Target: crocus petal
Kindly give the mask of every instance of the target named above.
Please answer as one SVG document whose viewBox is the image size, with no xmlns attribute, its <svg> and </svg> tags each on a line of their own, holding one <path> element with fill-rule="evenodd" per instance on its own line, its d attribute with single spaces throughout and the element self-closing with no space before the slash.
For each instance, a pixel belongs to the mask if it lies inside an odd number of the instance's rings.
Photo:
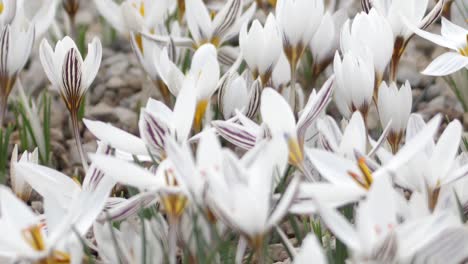
<svg viewBox="0 0 468 264">
<path fill-rule="evenodd" d="M 409 22 L 407 18 L 403 17 L 402 16 L 403 21 L 408 28 L 421 37 L 426 39 L 440 46 L 448 48 L 453 50 L 457 50 L 457 45 L 450 40 L 442 36 L 422 30 L 417 27 Z"/>
<path fill-rule="evenodd" d="M 433 138 L 438 128 L 441 121 L 441 115 L 435 115 L 428 123 L 411 141 L 407 142 L 393 158 L 383 167 L 374 173 L 374 177 L 377 177 L 390 171 L 395 171 L 409 160 L 416 154 L 424 148 Z"/>
<path fill-rule="evenodd" d="M 90 87 L 91 84 L 95 78 L 98 72 L 101 63 L 102 55 L 102 46 L 100 41 L 98 37 L 94 37 L 91 43 L 88 44 L 88 52 L 83 64 L 84 70 L 83 76 L 84 80 L 84 85 L 86 89 Z"/>
<path fill-rule="evenodd" d="M 58 76 L 59 69 L 57 69 L 55 64 L 54 57 L 54 52 L 52 48 L 46 39 L 43 39 L 40 45 L 39 52 L 40 59 L 44 70 L 48 78 L 51 82 L 53 86 L 57 88 L 59 87 L 61 82 L 60 81 L 61 79 L 59 75 Z"/>
<path fill-rule="evenodd" d="M 138 188 L 145 189 L 150 189 L 155 190 L 162 186 L 162 179 L 159 179 L 149 171 L 138 166 L 132 163 L 115 158 L 110 156 L 99 154 L 90 154 L 90 158 L 98 168 L 105 172 L 106 177 L 113 177 L 117 181 L 121 183 L 133 186 Z"/>
<path fill-rule="evenodd" d="M 430 187 L 435 187 L 437 183 L 438 179 L 441 179 L 445 176 L 452 165 L 459 148 L 460 143 L 463 129 L 461 123 L 457 120 L 450 123 L 446 128 L 440 137 L 435 147 L 431 157 L 428 164 L 437 164 L 437 166 L 431 166 L 431 170 L 427 173 L 431 174 L 429 176 L 428 183 Z"/>
<path fill-rule="evenodd" d="M 332 183 L 336 184 L 357 185 L 357 184 L 352 178 L 349 174 L 350 172 L 358 174 L 361 174 L 359 169 L 356 164 L 350 160 L 344 158 L 335 154 L 325 151 L 317 149 L 306 149 L 306 153 L 316 168 L 320 173 L 323 177 Z"/>
<path fill-rule="evenodd" d="M 422 74 L 434 76 L 444 76 L 449 75 L 463 68 L 468 66 L 468 58 L 458 53 L 454 52 L 448 52 L 441 55 L 434 60 L 422 73 Z"/>
<path fill-rule="evenodd" d="M 184 81 L 183 86 L 177 98 L 177 100 L 174 106 L 173 117 L 174 127 L 176 130 L 176 139 L 182 142 L 188 138 L 193 122 L 195 113 L 196 105 L 196 98 L 197 98 L 193 80 L 189 78 Z"/>
<path fill-rule="evenodd" d="M 334 209 L 329 208 L 323 205 L 319 202 L 317 202 L 317 208 L 319 213 L 321 217 L 328 227 L 338 239 L 342 241 L 350 248 L 355 251 L 359 251 L 361 248 L 361 243 L 358 234 L 351 225 L 342 214 L 339 213 Z"/>
<path fill-rule="evenodd" d="M 300 251 L 294 259 L 294 264 L 305 264 L 310 263 L 311 259 L 316 264 L 326 264 L 327 262 L 324 252 L 318 241 L 316 236 L 313 234 L 309 234 L 303 241 Z"/>
<path fill-rule="evenodd" d="M 99 121 L 95 121 L 84 119 L 83 122 L 93 135 L 103 142 L 113 147 L 135 155 L 148 155 L 148 152 L 145 143 L 139 138 L 133 135 L 115 127 L 109 124 Z"/>
<path fill-rule="evenodd" d="M 125 34 L 127 30 L 124 21 L 120 7 L 120 6 L 115 3 L 114 0 L 95 0 L 94 2 L 99 12 L 112 26 L 115 29 L 121 34 Z"/>
<path fill-rule="evenodd" d="M 261 104 L 260 108 L 263 120 L 274 133 L 278 133 L 278 135 L 286 133 L 290 136 L 296 137 L 296 129 L 295 118 L 290 106 L 282 96 L 277 92 L 271 88 L 267 88 L 263 90 L 261 100 Z"/>
<path fill-rule="evenodd" d="M 229 0 L 219 12 L 215 17 L 213 21 L 213 37 L 219 38 L 221 40 L 224 36 L 236 22 L 240 16 L 242 8 L 242 0 Z"/>
<path fill-rule="evenodd" d="M 213 121 L 212 124 L 216 129 L 219 134 L 228 141 L 235 145 L 244 149 L 249 149 L 256 145 L 255 144 L 257 140 L 257 136 L 243 126 L 229 121 Z"/>
<path fill-rule="evenodd" d="M 186 16 L 188 27 L 196 43 L 200 43 L 204 41 L 209 41 L 211 37 L 212 33 L 212 22 L 209 15 L 208 11 L 204 3 L 200 0 L 185 0 L 186 8 Z"/>
</svg>

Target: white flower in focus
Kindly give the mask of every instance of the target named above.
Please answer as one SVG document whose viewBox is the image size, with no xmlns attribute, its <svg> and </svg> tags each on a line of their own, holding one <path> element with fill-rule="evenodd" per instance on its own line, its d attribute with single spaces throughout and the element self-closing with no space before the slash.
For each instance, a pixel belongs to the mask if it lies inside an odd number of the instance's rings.
<svg viewBox="0 0 468 264">
<path fill-rule="evenodd" d="M 426 75 L 441 76 L 449 75 L 463 68 L 468 68 L 468 30 L 457 25 L 442 17 L 442 22 L 441 35 L 434 34 L 420 29 L 406 21 L 408 27 L 418 35 L 440 46 L 451 49 L 452 51 L 444 53 L 435 59 L 422 73 Z"/>
<path fill-rule="evenodd" d="M 37 164 L 38 162 L 38 152 L 37 147 L 33 152 L 29 153 L 26 150 L 22 155 L 18 161 L 18 147 L 19 146 L 15 145 L 12 154 L 10 162 L 10 171 L 11 187 L 16 196 L 25 202 L 29 201 L 32 191 L 32 187 L 27 183 L 22 174 L 16 173 L 16 164 L 23 162 L 29 162 Z"/>
<path fill-rule="evenodd" d="M 239 44 L 243 57 L 253 74 L 254 78 L 260 77 L 262 80 L 262 84 L 265 86 L 269 80 L 282 51 L 282 44 L 281 35 L 276 22 L 274 15 L 270 14 L 267 19 L 263 28 L 258 20 L 253 21 L 252 25 L 247 33 L 247 24 L 244 24 L 239 35 Z"/>
<path fill-rule="evenodd" d="M 75 43 L 70 37 L 67 36 L 63 39 L 58 41 L 54 51 L 45 38 L 41 43 L 40 48 L 40 59 L 46 74 L 53 87 L 58 90 L 70 113 L 74 114 L 79 108 L 84 95 L 97 75 L 101 63 L 102 53 L 102 47 L 99 38 L 95 37 L 88 45 L 88 52 L 84 61 Z"/>
<path fill-rule="evenodd" d="M 380 82 L 387 66 L 390 61 L 393 51 L 393 35 L 391 27 L 386 18 L 381 15 L 373 8 L 369 13 L 362 12 L 356 15 L 352 23 L 349 19 L 344 23 L 341 34 L 341 49 L 343 53 L 350 52 L 363 58 L 366 56 L 371 55 L 373 59 L 377 80 Z"/>
<path fill-rule="evenodd" d="M 393 153 L 396 153 L 399 147 L 400 142 L 405 132 L 409 117 L 411 113 L 412 103 L 412 96 L 411 87 L 408 81 L 398 89 L 394 82 L 392 82 L 389 87 L 384 81 L 379 88 L 378 105 L 378 110 L 382 126 L 385 127 L 391 122 L 389 135 L 387 139 L 392 149 Z"/>
<path fill-rule="evenodd" d="M 360 57 L 351 52 L 347 52 L 341 61 L 340 55 L 336 52 L 334 62 L 334 69 L 336 78 L 335 87 L 335 98 L 337 106 L 340 111 L 345 118 L 349 118 L 354 111 L 359 110 L 365 119 L 366 119 L 372 100 L 374 91 L 375 73 L 371 56 Z"/>
</svg>

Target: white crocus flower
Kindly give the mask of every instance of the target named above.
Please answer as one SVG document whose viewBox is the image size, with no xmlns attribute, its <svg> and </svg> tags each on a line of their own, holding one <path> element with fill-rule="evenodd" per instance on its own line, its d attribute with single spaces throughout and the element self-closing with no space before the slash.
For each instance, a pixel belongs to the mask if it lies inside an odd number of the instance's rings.
<svg viewBox="0 0 468 264">
<path fill-rule="evenodd" d="M 289 142 L 297 162 L 301 160 L 302 150 L 309 140 L 306 135 L 309 129 L 313 127 L 313 124 L 316 119 L 323 111 L 330 101 L 333 88 L 334 77 L 332 76 L 327 80 L 319 91 L 313 90 L 304 109 L 299 114 L 299 118 L 297 122 L 286 102 L 281 95 L 270 88 L 264 91 L 269 91 L 262 97 L 261 110 L 262 116 L 266 125 L 276 134 L 281 136 L 285 140 Z M 213 121 L 212 124 L 221 136 L 233 144 L 244 149 L 250 149 L 264 138 L 270 136 L 270 132 L 250 119 L 246 117 L 238 111 L 235 117 L 226 121 Z M 281 118 L 277 118 L 277 113 L 281 113 Z M 295 124 L 294 129 L 291 124 Z"/>
<path fill-rule="evenodd" d="M 218 107 L 222 113 L 225 120 L 228 120 L 236 115 L 236 111 L 240 111 L 249 118 L 254 118 L 260 106 L 260 98 L 262 87 L 260 78 L 249 84 L 249 78 L 245 79 L 244 74 L 240 76 L 235 72 L 233 73 L 229 73 L 223 80 L 218 91 Z M 247 71 L 245 74 L 249 74 Z"/>
<path fill-rule="evenodd" d="M 15 171 L 23 177 L 27 183 L 43 197 L 45 212 L 44 216 L 45 222 L 40 217 L 35 215 L 8 190 L 0 188 L 0 202 L 2 214 L 0 218 L 0 225 L 1 231 L 8 239 L 0 239 L 0 255 L 20 260 L 25 259 L 40 260 L 45 258 L 53 262 L 70 261 L 74 251 L 69 252 L 67 245 L 71 239 L 75 238 L 76 243 L 80 244 L 74 235 L 84 236 L 103 209 L 111 190 L 115 183 L 111 177 L 103 177 L 103 173 L 91 165 L 82 187 L 69 177 L 55 170 L 29 162 L 21 162 L 15 165 Z"/>
<path fill-rule="evenodd" d="M 57 11 L 58 0 L 40 0 L 34 1 L 22 0 L 17 1 L 17 7 L 18 11 L 15 19 L 25 19 L 34 25 L 35 31 L 35 38 L 38 39 L 46 33 L 49 28 L 55 20 L 56 11 Z"/>
<path fill-rule="evenodd" d="M 372 100 L 374 91 L 375 73 L 371 55 L 362 57 L 350 52 L 344 54 L 342 61 L 338 53 L 335 54 L 334 63 L 334 69 L 336 77 L 335 88 L 335 98 L 337 106 L 340 111 L 345 118 L 349 118 L 354 111 L 359 110 L 365 119 L 366 119 Z"/>
<path fill-rule="evenodd" d="M 168 0 L 125 0 L 119 5 L 113 0 L 95 0 L 94 2 L 97 8 L 100 13 L 114 29 L 116 29 L 120 34 L 125 35 L 132 31 L 137 32 L 154 30 L 154 28 L 158 23 L 164 19 L 168 11 Z"/>
<path fill-rule="evenodd" d="M 289 184 L 280 201 L 276 205 L 272 203 L 272 193 L 276 169 L 285 167 L 287 159 L 287 150 L 282 139 L 273 139 L 269 141 L 265 141 L 248 152 L 241 161 L 234 154 L 228 151 L 223 153 L 223 167 L 221 175 L 212 175 L 209 179 L 208 201 L 214 213 L 219 219 L 238 232 L 242 234 L 238 247 L 236 258 L 237 264 L 241 259 L 248 243 L 253 250 L 260 250 L 264 242 L 265 234 L 281 220 L 286 213 L 296 191 L 300 178 L 296 176 Z"/>
<path fill-rule="evenodd" d="M 389 135 L 387 139 L 392 149 L 393 153 L 397 152 L 399 148 L 399 145 L 404 135 L 412 107 L 412 96 L 411 87 L 408 81 L 398 89 L 395 83 L 392 82 L 389 87 L 384 81 L 379 88 L 378 105 L 378 110 L 382 126 L 385 127 L 391 122 Z"/>
<path fill-rule="evenodd" d="M 435 59 L 422 73 L 426 75 L 441 76 L 449 75 L 463 68 L 468 68 L 468 30 L 457 25 L 442 17 L 442 24 L 441 35 L 439 35 L 424 31 L 407 22 L 408 27 L 418 35 L 440 46 L 451 49 L 452 51 L 444 53 Z"/>
<path fill-rule="evenodd" d="M 98 72 L 101 63 L 102 55 L 102 47 L 99 38 L 95 37 L 88 45 L 88 53 L 84 61 L 75 43 L 70 37 L 67 36 L 63 39 L 58 41 L 54 51 L 45 38 L 41 43 L 40 48 L 40 59 L 45 72 L 54 89 L 58 90 L 71 116 L 74 132 L 75 139 L 83 166 L 86 170 L 88 166 L 82 147 L 78 128 L 78 111 L 82 102 L 84 95 L 94 80 Z"/>
<path fill-rule="evenodd" d="M 50 206 L 49 201 L 45 201 L 46 209 L 45 224 L 41 219 L 41 217 L 33 213 L 29 207 L 20 200 L 5 186 L 0 186 L 0 207 L 2 214 L 0 217 L 0 230 L 3 235 L 0 239 L 0 256 L 4 259 L 8 259 L 8 263 L 20 262 L 27 260 L 31 263 L 39 262 L 42 260 L 54 262 L 69 262 L 71 258 L 70 253 L 63 247 L 58 245 L 59 239 L 64 242 L 67 238 L 64 228 L 55 229 L 63 217 L 62 212 L 53 206 Z"/>
<path fill-rule="evenodd" d="M 332 61 L 335 53 L 339 48 L 340 36 L 340 31 L 347 16 L 345 10 L 339 10 L 333 14 L 326 12 L 323 17 L 320 24 L 309 43 L 309 47 L 312 54 L 313 62 L 313 69 L 312 69 L 314 76 L 318 76 Z"/>
<path fill-rule="evenodd" d="M 153 83 L 159 90 L 162 97 L 167 106 L 171 105 L 171 94 L 161 77 L 160 74 L 161 69 L 159 63 L 162 52 L 162 47 L 157 43 L 147 38 L 141 38 L 138 33 L 130 33 L 132 48 L 138 60 L 148 76 Z M 177 61 L 177 49 L 172 44 L 172 42 L 168 44 L 168 49 L 170 52 L 169 59 L 173 61 Z M 171 37 L 180 35 L 180 29 L 178 23 L 174 22 L 172 25 L 170 33 Z M 169 34 L 163 24 L 157 25 L 157 32 L 165 32 Z"/>
<path fill-rule="evenodd" d="M 323 111 L 331 99 L 331 94 L 333 90 L 333 84 L 334 78 L 332 75 L 317 94 L 314 90 L 311 94 L 307 103 L 300 115 L 297 122 L 291 109 L 285 99 L 277 92 L 270 88 L 264 89 L 262 95 L 260 108 L 263 121 L 268 127 L 273 136 L 277 136 L 284 139 L 289 149 L 289 158 L 291 163 L 303 170 L 304 157 L 303 153 L 306 141 L 305 137 L 308 130 L 322 111 Z"/>
<path fill-rule="evenodd" d="M 295 87 L 296 79 L 297 66 L 303 54 L 319 25 L 324 12 L 324 5 L 323 0 L 279 0 L 276 5 L 275 12 L 278 25 L 282 33 L 283 47 L 285 53 L 290 63 L 291 79 L 291 85 L 289 95 L 289 101 L 292 108 L 296 113 L 296 91 Z"/>
<path fill-rule="evenodd" d="M 328 197 L 324 191 L 323 199 L 329 199 L 332 204 L 337 205 L 342 205 L 359 199 L 363 195 L 363 191 L 367 191 L 372 185 L 375 179 L 388 176 L 398 171 L 407 162 L 422 150 L 432 138 L 438 129 L 442 116 L 438 115 L 431 120 L 414 138 L 406 143 L 395 156 L 386 161 L 380 168 L 377 163 L 373 162 L 366 157 L 362 156 L 357 159 L 351 159 L 345 158 L 341 155 L 318 149 L 306 149 L 305 153 L 323 178 L 341 190 L 346 190 L 347 194 L 341 194 L 342 201 L 333 197 Z M 312 197 L 315 195 L 314 192 L 318 187 L 307 187 L 301 195 Z M 308 210 L 302 209 L 302 211 L 312 211 L 316 208 L 312 205 Z M 313 191 L 307 194 L 307 190 Z M 330 194 L 334 195 L 335 191 Z"/>
<path fill-rule="evenodd" d="M 0 126 L 2 126 L 4 117 L 6 113 L 8 97 L 14 86 L 17 79 L 18 75 L 25 65 L 30 55 L 34 40 L 34 26 L 24 21 L 16 21 L 14 23 L 3 26 L 0 33 L 0 56 L 2 59 L 0 63 Z"/>
<path fill-rule="evenodd" d="M 38 163 L 38 152 L 37 147 L 31 154 L 26 151 L 22 154 L 18 161 L 18 147 L 16 144 L 11 155 L 10 168 L 10 173 L 11 185 L 12 189 L 16 196 L 25 202 L 29 201 L 32 191 L 32 187 L 27 183 L 22 174 L 16 173 L 16 166 L 18 163 L 25 162 Z"/>
<path fill-rule="evenodd" d="M 327 226 L 339 240 L 346 244 L 350 251 L 350 260 L 357 263 L 365 260 L 386 263 L 393 263 L 397 257 L 397 250 L 398 246 L 395 235 L 395 230 L 398 226 L 397 195 L 388 178 L 384 177 L 375 181 L 369 191 L 365 201 L 361 202 L 356 210 L 355 223 L 353 227 L 344 217 L 335 210 L 328 208 L 321 203 L 320 197 L 316 197 L 317 201 L 318 212 Z"/>
<path fill-rule="evenodd" d="M 218 88 L 218 83 L 220 76 L 220 67 L 217 58 L 217 52 L 215 47 L 211 44 L 204 44 L 197 49 L 192 58 L 190 71 L 185 76 L 182 72 L 169 58 L 167 49 L 163 49 L 160 60 L 160 66 L 159 68 L 161 77 L 168 87 L 169 91 L 175 96 L 178 96 L 179 91 L 185 81 L 189 78 L 196 86 L 192 88 L 195 90 L 197 103 L 194 121 L 194 128 L 197 132 L 201 131 L 202 125 L 202 121 L 207 111 L 211 96 L 215 93 Z"/>
<path fill-rule="evenodd" d="M 110 222 L 106 222 L 102 224 L 98 223 L 94 224 L 93 232 L 95 236 L 99 255 L 105 263 L 147 263 L 162 264 L 164 259 L 164 241 L 166 238 L 167 226 L 158 222 L 165 223 L 163 219 L 158 219 L 146 220 L 142 223 L 138 223 L 127 221 L 122 222 L 119 229 L 112 226 Z M 143 227 L 146 232 L 143 235 L 141 231 Z"/>
<path fill-rule="evenodd" d="M 362 7 L 365 12 L 370 12 L 373 7 L 381 14 L 387 18 L 392 28 L 394 39 L 392 43 L 394 48 L 392 57 L 390 73 L 390 80 L 395 81 L 397 73 L 399 61 L 407 46 L 413 34 L 412 30 L 405 25 L 403 18 L 407 19 L 419 29 L 425 29 L 437 20 L 441 14 L 447 0 L 440 0 L 434 5 L 433 9 L 426 14 L 430 0 L 361 0 Z"/>
<path fill-rule="evenodd" d="M 164 103 L 151 99 L 148 100 L 146 107 L 141 109 L 139 124 L 140 134 L 140 138 L 106 123 L 100 121 L 84 120 L 85 125 L 99 140 L 122 152 L 128 159 L 132 160 L 132 155 L 136 155 L 143 160 L 150 160 L 153 158 L 160 161 L 166 157 L 165 150 L 165 140 L 168 135 L 174 138 L 179 142 L 184 142 L 188 139 L 194 118 L 196 102 L 196 92 L 192 82 L 187 79 L 180 92 L 173 110 L 169 109 Z"/>
<path fill-rule="evenodd" d="M 188 27 L 194 41 L 194 46 L 198 47 L 206 43 L 210 43 L 219 48 L 224 42 L 230 39 L 237 34 L 242 24 L 248 22 L 253 15 L 257 5 L 254 2 L 247 11 L 242 15 L 243 1 L 239 0 L 228 0 L 219 12 L 212 19 L 206 6 L 202 0 L 185 0 L 187 9 L 186 16 Z"/>
<path fill-rule="evenodd" d="M 343 53 L 351 52 L 363 58 L 370 55 L 373 59 L 376 76 L 377 85 L 379 85 L 382 79 L 386 68 L 391 59 L 393 48 L 393 35 L 391 26 L 385 17 L 381 16 L 374 8 L 368 13 L 362 12 L 356 15 L 352 23 L 349 19 L 344 23 L 341 34 L 341 49 Z M 374 88 L 378 89 L 378 86 Z"/>
<path fill-rule="evenodd" d="M 282 51 L 282 46 L 281 35 L 276 22 L 274 15 L 270 14 L 267 19 L 263 28 L 258 20 L 254 21 L 248 32 L 247 31 L 247 24 L 244 24 L 239 35 L 239 44 L 243 57 L 253 74 L 254 78 L 260 77 L 262 81 L 262 85 L 265 86 L 269 81 L 273 71 Z"/>
<path fill-rule="evenodd" d="M 427 252 L 421 252 L 425 246 L 436 244 L 438 239 L 446 234 L 443 244 L 457 242 L 457 238 L 446 232 L 452 228 L 461 228 L 461 224 L 455 215 L 449 212 L 426 216 L 419 216 L 418 218 L 402 221 L 400 217 L 400 204 L 405 202 L 393 188 L 389 178 L 384 177 L 375 181 L 365 200 L 360 203 L 356 211 L 354 226 L 346 220 L 344 216 L 337 211 L 326 207 L 321 203 L 321 199 L 317 196 L 318 213 L 323 220 L 336 237 L 346 245 L 350 251 L 350 262 L 355 263 L 405 263 L 412 262 L 416 256 L 423 255 Z M 467 244 L 466 240 L 462 243 Z"/>
<path fill-rule="evenodd" d="M 367 131 L 364 119 L 362 115 L 359 111 L 355 111 L 351 117 L 343 132 L 342 133 L 336 122 L 331 116 L 327 116 L 317 121 L 317 129 L 320 134 L 322 146 L 329 151 L 339 154 L 344 157 L 352 160 L 355 159 L 355 150 L 362 154 L 367 153 Z"/>
<path fill-rule="evenodd" d="M 451 192 L 450 184 L 468 175 L 468 165 L 459 166 L 455 166 L 457 153 L 460 145 L 462 133 L 462 125 L 456 120 L 449 123 L 435 145 L 433 141 L 428 142 L 427 147 L 411 160 L 411 161 L 406 167 L 406 172 L 397 178 L 397 182 L 405 188 L 422 193 L 426 198 L 429 209 L 433 210 L 439 205 L 440 195 L 446 186 Z M 422 119 L 413 117 L 409 123 L 407 134 L 407 140 L 412 140 L 417 137 L 416 133 L 421 129 L 420 126 L 424 126 Z M 382 152 L 378 157 L 385 161 L 387 157 L 391 157 L 391 155 L 382 156 Z"/>
</svg>

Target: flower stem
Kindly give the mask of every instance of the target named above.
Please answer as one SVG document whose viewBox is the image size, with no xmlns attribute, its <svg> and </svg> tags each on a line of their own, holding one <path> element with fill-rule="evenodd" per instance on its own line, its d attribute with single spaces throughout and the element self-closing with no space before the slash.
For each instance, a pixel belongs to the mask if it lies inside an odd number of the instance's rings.
<svg viewBox="0 0 468 264">
<path fill-rule="evenodd" d="M 169 264 L 174 264 L 176 263 L 177 245 L 177 231 L 178 219 L 177 217 L 172 215 L 168 215 L 169 228 L 168 232 L 169 238 L 168 236 L 169 248 L 169 253 L 168 251 L 169 257 Z"/>
<path fill-rule="evenodd" d="M 2 128 L 4 124 L 4 121 L 7 110 L 7 97 L 5 96 L 1 96 L 0 101 L 0 128 Z"/>
<path fill-rule="evenodd" d="M 296 75 L 296 69 L 297 67 L 294 62 L 291 65 L 291 82 L 290 87 L 289 100 L 291 108 L 294 114 L 295 112 L 296 114 L 296 91 L 295 93 L 296 80 L 297 76 Z"/>
<path fill-rule="evenodd" d="M 81 139 L 79 131 L 79 124 L 78 120 L 77 111 L 72 111 L 71 114 L 72 127 L 73 133 L 77 147 L 84 170 L 86 171 L 88 170 L 88 166 L 85 154 L 82 146 Z"/>
</svg>

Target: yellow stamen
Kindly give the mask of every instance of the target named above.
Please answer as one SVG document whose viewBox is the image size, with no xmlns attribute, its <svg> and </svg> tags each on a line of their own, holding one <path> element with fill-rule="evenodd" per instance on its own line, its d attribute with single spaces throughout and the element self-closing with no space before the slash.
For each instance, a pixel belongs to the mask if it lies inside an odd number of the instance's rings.
<svg viewBox="0 0 468 264">
<path fill-rule="evenodd" d="M 186 196 L 179 194 L 168 194 L 166 195 L 162 195 L 161 200 L 165 210 L 167 214 L 177 218 L 183 213 L 188 201 Z M 166 182 L 166 185 L 175 187 L 179 185 L 173 174 L 173 170 L 167 169 L 164 174 L 164 178 Z"/>
<path fill-rule="evenodd" d="M 372 184 L 373 180 L 372 173 L 366 163 L 364 157 L 360 157 L 358 161 L 358 165 L 360 169 L 363 174 L 367 184 L 369 186 Z"/>
<path fill-rule="evenodd" d="M 298 142 L 295 138 L 289 138 L 288 141 L 289 155 L 289 159 L 291 164 L 297 167 L 300 167 L 303 161 L 303 154 L 300 146 Z"/>
<path fill-rule="evenodd" d="M 38 225 L 34 225 L 24 230 L 22 234 L 27 243 L 34 249 L 38 251 L 41 251 L 46 249 L 46 248 L 42 235 L 41 231 L 41 227 Z"/>
<path fill-rule="evenodd" d="M 145 14 L 145 9 L 144 2 L 141 2 L 141 4 L 139 10 L 140 13 L 144 18 Z"/>
<path fill-rule="evenodd" d="M 0 14 L 3 13 L 4 9 L 4 5 L 2 1 L 0 4 Z"/>
<path fill-rule="evenodd" d="M 141 34 L 135 34 L 135 40 L 138 47 L 142 54 L 143 54 L 144 50 L 143 52 L 142 36 Z"/>
<path fill-rule="evenodd" d="M 39 225 L 34 225 L 22 231 L 22 235 L 25 240 L 34 250 L 38 251 L 42 251 L 46 250 L 46 246 L 42 234 L 41 230 L 44 225 L 38 224 Z M 34 263 L 41 264 L 50 264 L 67 263 L 71 263 L 70 254 L 61 251 L 53 250 L 50 255 L 43 259 Z"/>
<path fill-rule="evenodd" d="M 181 195 L 169 194 L 171 195 L 164 195 L 161 199 L 162 203 L 167 214 L 169 214 L 173 216 L 178 217 L 183 213 L 185 208 L 187 204 L 187 199 L 185 196 Z"/>
<path fill-rule="evenodd" d="M 194 120 L 194 130 L 197 132 L 201 131 L 202 125 L 202 120 L 205 114 L 208 104 L 209 101 L 205 99 L 200 101 L 199 101 L 197 105 Z"/>
<path fill-rule="evenodd" d="M 462 56 L 467 56 L 468 58 L 468 33 L 466 36 L 467 45 L 463 48 L 461 48 L 460 47 L 459 52 Z"/>
</svg>

